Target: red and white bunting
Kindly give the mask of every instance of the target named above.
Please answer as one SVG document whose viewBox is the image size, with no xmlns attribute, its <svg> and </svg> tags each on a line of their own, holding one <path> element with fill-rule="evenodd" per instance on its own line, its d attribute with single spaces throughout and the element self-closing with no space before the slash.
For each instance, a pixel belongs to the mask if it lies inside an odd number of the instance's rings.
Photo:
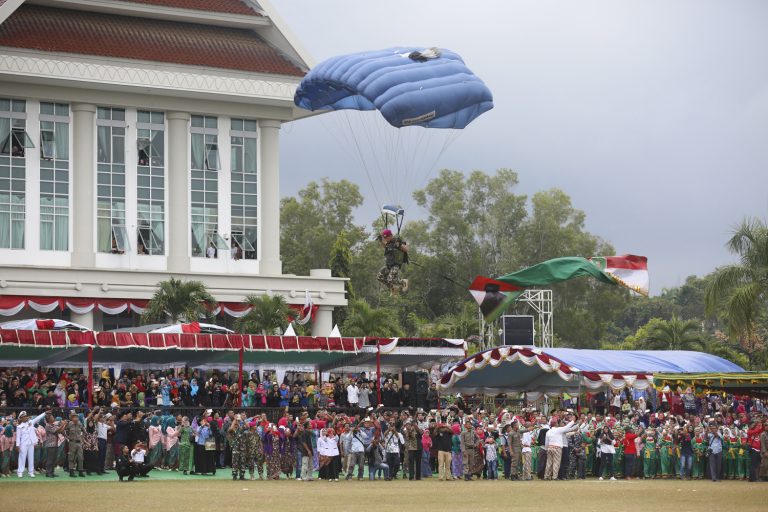
<svg viewBox="0 0 768 512">
<path fill-rule="evenodd" d="M 556 372 L 561 379 L 566 382 L 576 382 L 580 373 L 582 378 L 582 385 L 591 390 L 598 389 L 606 385 L 615 391 L 619 391 L 628 386 L 641 390 L 648 388 L 653 383 L 653 374 L 623 373 L 581 372 L 578 368 L 573 368 L 546 354 L 544 350 L 518 346 L 504 346 L 476 354 L 463 361 L 442 376 L 438 386 L 444 389 L 449 389 L 456 383 L 468 376 L 471 371 L 480 370 L 488 365 L 495 368 L 505 362 L 514 363 L 519 361 L 527 366 L 537 365 L 542 370 L 548 373 Z"/>
</svg>

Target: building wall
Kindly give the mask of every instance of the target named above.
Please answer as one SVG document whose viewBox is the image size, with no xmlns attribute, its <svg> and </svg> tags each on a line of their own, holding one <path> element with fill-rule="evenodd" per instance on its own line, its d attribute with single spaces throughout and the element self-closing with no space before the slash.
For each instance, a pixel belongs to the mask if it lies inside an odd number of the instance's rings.
<svg viewBox="0 0 768 512">
<path fill-rule="evenodd" d="M 140 67 L 136 64 L 62 55 L 60 74 L 45 66 L 31 66 L 36 60 L 55 61 L 56 57 L 6 49 L 0 52 L 0 98 L 26 99 L 26 131 L 35 147 L 25 153 L 25 243 L 23 249 L 0 249 L 0 294 L 103 298 L 150 298 L 157 282 L 170 276 L 204 281 L 218 300 L 238 302 L 251 293 L 281 293 L 291 303 L 304 303 L 304 290 L 309 290 L 316 304 L 321 304 L 322 329 L 330 330 L 328 318 L 333 307 L 346 305 L 343 280 L 331 278 L 329 273 L 318 272 L 314 277 L 283 276 L 279 255 L 279 130 L 281 122 L 293 118 L 292 106 L 282 84 L 268 85 L 265 77 L 216 71 L 209 80 L 230 84 L 228 91 L 208 91 L 194 80 L 192 85 L 171 90 L 157 85 L 157 75 L 133 76 L 133 83 L 110 83 L 92 78 L 82 67 L 109 66 L 125 70 Z M 220 251 L 217 258 L 193 257 L 191 252 L 190 195 L 191 166 L 190 145 L 190 117 L 196 115 L 215 116 L 218 121 L 218 146 L 221 166 L 218 172 L 218 234 L 231 243 L 231 160 L 230 127 L 232 118 L 257 121 L 257 160 L 258 240 L 256 259 L 233 259 L 229 251 Z M 69 242 L 67 251 L 40 250 L 40 101 L 69 104 Z M 97 107 L 121 108 L 125 110 L 125 227 L 131 248 L 121 254 L 98 251 L 97 199 L 98 195 Z M 138 179 L 137 112 L 144 110 L 164 113 L 164 255 L 137 255 L 137 185 Z M 280 91 L 281 96 L 256 98 L 245 95 L 250 83 L 260 82 L 266 90 Z M 190 73 L 182 67 L 162 66 L 165 73 Z"/>
</svg>

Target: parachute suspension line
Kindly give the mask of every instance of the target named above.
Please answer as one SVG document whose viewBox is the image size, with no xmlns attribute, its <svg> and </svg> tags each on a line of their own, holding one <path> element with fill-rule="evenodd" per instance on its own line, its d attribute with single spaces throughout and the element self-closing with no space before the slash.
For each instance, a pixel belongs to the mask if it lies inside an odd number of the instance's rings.
<svg viewBox="0 0 768 512">
<path fill-rule="evenodd" d="M 381 146 L 381 138 L 377 136 L 377 129 L 375 123 L 379 120 L 363 119 L 360 125 L 361 129 L 359 130 L 366 139 L 366 147 L 371 149 L 371 155 L 377 169 L 378 175 L 381 179 L 381 186 L 390 198 L 392 191 L 392 184 L 388 180 L 384 178 L 387 174 L 384 165 L 385 159 L 381 158 L 378 153 Z M 357 132 L 352 131 L 357 144 Z M 377 204 L 381 203 L 377 197 Z M 367 117 L 365 112 L 363 118 Z M 376 190 L 373 195 L 377 195 Z M 376 186 L 372 183 L 372 187 Z M 372 177 L 370 182 L 373 182 Z"/>
<path fill-rule="evenodd" d="M 429 167 L 425 175 L 419 188 L 423 188 L 430 178 L 443 154 L 459 139 L 462 134 L 463 130 L 451 130 L 451 132 L 445 140 L 439 153 L 438 153 Z"/>
<path fill-rule="evenodd" d="M 351 123 L 347 114 L 347 112 L 344 112 L 345 118 L 347 122 L 350 132 L 352 135 L 352 139 L 356 148 L 361 162 L 370 186 L 374 195 L 377 204 L 381 204 L 375 187 L 371 178 L 371 176 L 361 148 L 357 139 Z"/>
</svg>

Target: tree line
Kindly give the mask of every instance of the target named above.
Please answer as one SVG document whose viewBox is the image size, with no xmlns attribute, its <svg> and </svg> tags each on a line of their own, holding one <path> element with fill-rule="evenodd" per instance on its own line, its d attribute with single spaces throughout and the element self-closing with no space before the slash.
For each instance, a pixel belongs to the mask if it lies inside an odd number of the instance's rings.
<svg viewBox="0 0 768 512">
<path fill-rule="evenodd" d="M 499 276 L 554 257 L 610 255 L 617 253 L 609 242 L 585 229 L 586 213 L 574 207 L 570 197 L 560 189 L 541 190 L 530 197 L 517 192 L 519 177 L 515 171 L 501 168 L 493 173 L 443 170 L 412 196 L 420 211 L 417 220 L 407 220 L 400 235 L 408 242 L 413 262 L 406 271 L 411 284 L 407 294 L 393 298 L 375 279 L 376 270 L 383 264 L 382 251 L 374 236 L 383 226 L 383 220 L 374 214 L 367 226 L 355 224 L 352 213 L 364 203 L 357 185 L 345 180 L 312 182 L 295 197 L 283 198 L 281 214 L 283 262 L 286 273 L 307 274 L 309 269 L 330 266 L 335 276 L 348 278 L 349 307 L 335 313 L 343 335 L 421 336 L 468 337 L 478 333 L 477 307 L 466 289 L 476 275 Z M 585 278 L 553 285 L 555 345 L 582 348 L 692 349 L 713 352 L 747 368 L 765 368 L 768 361 L 765 342 L 768 331 L 766 304 L 768 285 L 768 231 L 763 220 L 747 219 L 735 229 L 728 246 L 739 261 L 702 277 L 690 276 L 682 286 L 663 290 L 657 297 L 639 297 L 622 288 L 607 286 Z M 509 313 L 528 314 L 527 305 L 517 304 Z"/>
<path fill-rule="evenodd" d="M 368 225 L 355 224 L 353 212 L 364 204 L 358 185 L 345 180 L 311 182 L 295 196 L 281 201 L 281 244 L 284 273 L 307 275 L 312 268 L 330 268 L 335 277 L 347 278 L 348 308 L 337 308 L 333 317 L 344 336 L 402 336 L 467 338 L 479 333 L 478 309 L 467 289 L 475 275 L 496 277 L 548 259 L 565 256 L 589 257 L 616 254 L 610 243 L 585 229 L 586 213 L 574 207 L 570 197 L 560 189 L 548 189 L 529 196 L 518 193 L 519 176 L 512 170 L 500 169 L 491 174 L 481 171 L 465 173 L 445 169 L 412 195 L 420 213 L 409 212 L 400 235 L 408 242 L 411 262 L 405 272 L 411 283 L 408 293 L 393 297 L 374 277 L 383 263 L 382 247 L 374 237 L 384 226 L 383 219 L 373 214 Z M 761 219 L 745 219 L 735 230 L 727 244 L 738 260 L 703 277 L 690 276 L 682 286 L 666 289 L 654 297 L 631 296 L 630 291 L 582 278 L 552 285 L 555 346 L 615 349 L 700 349 L 727 358 L 748 369 L 766 368 L 768 359 L 765 341 L 768 335 L 768 229 Z M 247 297 L 254 310 L 234 326 L 243 332 L 270 332 L 285 328 L 290 310 L 280 298 Z M 517 303 L 508 314 L 530 314 L 525 304 Z M 297 326 L 297 332 L 304 333 L 305 327 Z"/>
</svg>

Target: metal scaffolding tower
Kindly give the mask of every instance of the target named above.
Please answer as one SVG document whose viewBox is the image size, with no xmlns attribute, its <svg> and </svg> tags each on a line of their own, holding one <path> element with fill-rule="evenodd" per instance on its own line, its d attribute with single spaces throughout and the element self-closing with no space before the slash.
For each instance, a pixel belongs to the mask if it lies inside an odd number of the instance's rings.
<svg viewBox="0 0 768 512">
<path fill-rule="evenodd" d="M 553 343 L 553 327 L 552 318 L 553 314 L 552 297 L 552 290 L 546 290 L 526 289 L 516 302 L 528 304 L 535 313 L 538 320 L 538 332 L 534 334 L 534 340 L 538 340 L 537 346 L 544 348 L 551 348 Z"/>
<path fill-rule="evenodd" d="M 534 345 L 541 348 L 551 348 L 553 344 L 553 327 L 552 318 L 553 314 L 552 297 L 552 290 L 546 290 L 526 289 L 517 300 L 517 303 L 522 303 L 526 304 L 533 310 L 538 321 L 534 334 Z M 478 317 L 480 326 L 479 335 L 472 335 L 472 341 L 479 341 L 481 350 L 491 348 L 496 345 L 495 341 L 497 333 L 501 338 L 501 328 L 497 332 L 494 328 L 494 323 L 486 323 L 479 308 L 478 309 Z"/>
</svg>

